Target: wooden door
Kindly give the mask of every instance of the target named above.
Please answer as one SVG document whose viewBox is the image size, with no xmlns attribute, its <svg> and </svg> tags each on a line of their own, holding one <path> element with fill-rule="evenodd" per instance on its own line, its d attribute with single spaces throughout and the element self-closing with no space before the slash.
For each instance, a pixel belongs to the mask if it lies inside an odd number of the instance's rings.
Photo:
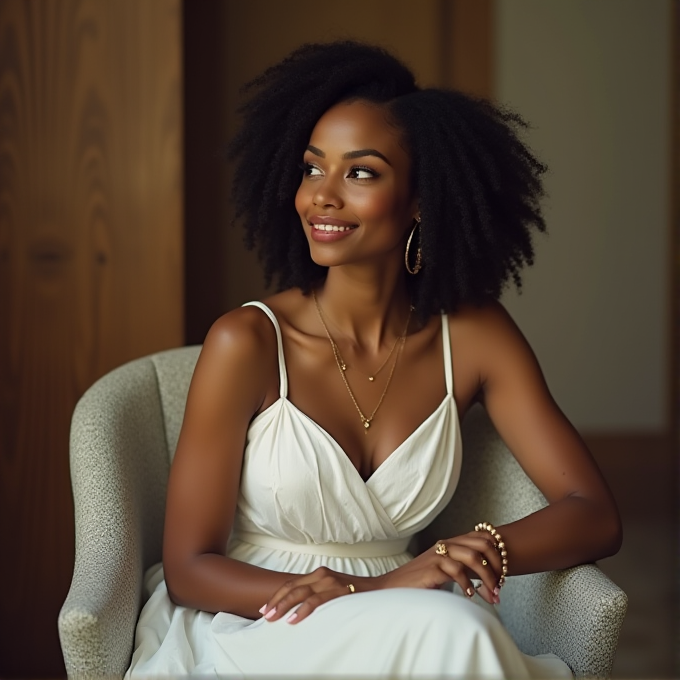
<svg viewBox="0 0 680 680">
<path fill-rule="evenodd" d="M 64 676 L 55 620 L 69 586 L 74 559 L 73 515 L 68 462 L 68 437 L 71 413 L 79 396 L 101 375 L 129 359 L 183 343 L 183 307 L 181 1 L 177 0 L 4 0 L 0 6 L 0 547 L 0 677 Z"/>
</svg>

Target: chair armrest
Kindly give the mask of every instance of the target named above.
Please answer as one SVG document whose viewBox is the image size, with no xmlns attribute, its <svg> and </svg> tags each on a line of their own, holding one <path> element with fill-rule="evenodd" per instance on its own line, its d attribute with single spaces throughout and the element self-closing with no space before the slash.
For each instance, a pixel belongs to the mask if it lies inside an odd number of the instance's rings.
<svg viewBox="0 0 680 680">
<path fill-rule="evenodd" d="M 149 359 L 141 359 L 124 366 L 103 377 L 87 391 L 76 407 L 72 421 L 70 460 L 75 509 L 76 549 L 73 581 L 58 620 L 60 640 L 68 675 L 85 677 L 122 676 L 128 667 L 133 647 L 135 627 L 142 600 L 141 592 L 144 569 L 160 559 L 165 492 L 169 466 L 166 440 L 155 368 Z"/>
<path fill-rule="evenodd" d="M 106 536 L 103 540 L 95 542 L 85 551 L 79 552 L 70 589 L 59 615 L 58 624 L 63 654 L 69 678 L 78 677 L 122 677 L 129 664 L 134 638 L 134 632 L 138 614 L 142 579 L 141 563 L 134 559 L 134 540 L 114 541 L 116 536 Z M 117 544 L 113 556 L 108 550 Z"/>
<path fill-rule="evenodd" d="M 511 577 L 502 591 L 499 613 L 504 624 L 522 651 L 528 654 L 554 653 L 568 664 L 576 676 L 610 678 L 619 635 L 627 607 L 627 596 L 593 563 L 565 570 Z"/>
</svg>

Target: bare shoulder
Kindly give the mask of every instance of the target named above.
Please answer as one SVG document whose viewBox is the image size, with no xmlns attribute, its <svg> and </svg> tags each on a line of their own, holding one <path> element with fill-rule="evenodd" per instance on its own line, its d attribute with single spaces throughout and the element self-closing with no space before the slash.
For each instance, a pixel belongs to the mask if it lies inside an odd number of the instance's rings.
<svg viewBox="0 0 680 680">
<path fill-rule="evenodd" d="M 471 305 L 463 305 L 457 310 L 455 314 L 450 315 L 450 321 L 453 327 L 460 326 L 465 328 L 469 332 L 475 332 L 483 334 L 494 331 L 511 330 L 516 330 L 517 328 L 510 315 L 502 304 L 497 301 L 491 301 L 485 304 L 477 306 Z"/>
<path fill-rule="evenodd" d="M 248 359 L 249 357 L 261 359 L 263 351 L 276 346 L 276 336 L 274 327 L 263 311 L 254 306 L 248 306 L 235 309 L 218 318 L 213 324 L 206 337 L 204 344 L 204 350 L 217 357 L 228 358 Z"/>
<path fill-rule="evenodd" d="M 494 301 L 481 306 L 464 306 L 451 316 L 449 321 L 452 334 L 471 351 L 475 349 L 482 353 L 531 352 L 528 344 L 524 336 L 511 316 L 500 302 Z"/>
<path fill-rule="evenodd" d="M 227 398 L 231 402 L 238 402 L 238 408 L 252 414 L 260 407 L 269 391 L 276 390 L 278 383 L 277 341 L 274 326 L 261 309 L 250 306 L 232 310 L 216 320 L 206 336 L 194 375 L 190 397 L 198 390 L 209 399 L 214 399 L 224 403 Z"/>
</svg>

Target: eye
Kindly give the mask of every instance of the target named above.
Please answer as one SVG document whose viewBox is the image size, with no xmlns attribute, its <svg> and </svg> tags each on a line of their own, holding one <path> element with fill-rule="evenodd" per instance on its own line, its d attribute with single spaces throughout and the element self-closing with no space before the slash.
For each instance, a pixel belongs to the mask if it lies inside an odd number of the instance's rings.
<svg viewBox="0 0 680 680">
<path fill-rule="evenodd" d="M 363 180 L 371 179 L 379 177 L 379 173 L 378 173 L 370 168 L 361 166 L 355 166 L 350 170 L 348 174 L 348 178 L 352 179 Z"/>
<path fill-rule="evenodd" d="M 306 177 L 314 177 L 321 176 L 322 172 L 320 168 L 316 166 L 311 163 L 306 162 L 301 164 L 301 167 L 303 171 L 303 175 Z"/>
</svg>

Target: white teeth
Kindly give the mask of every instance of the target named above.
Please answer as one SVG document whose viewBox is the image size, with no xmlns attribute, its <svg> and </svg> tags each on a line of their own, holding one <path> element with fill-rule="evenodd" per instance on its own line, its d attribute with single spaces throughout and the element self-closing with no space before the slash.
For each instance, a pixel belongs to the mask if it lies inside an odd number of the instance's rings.
<svg viewBox="0 0 680 680">
<path fill-rule="evenodd" d="M 342 232 L 353 229 L 353 226 L 347 226 L 349 227 L 335 225 L 323 224 L 312 224 L 313 228 L 317 230 L 329 232 L 332 231 Z"/>
</svg>

